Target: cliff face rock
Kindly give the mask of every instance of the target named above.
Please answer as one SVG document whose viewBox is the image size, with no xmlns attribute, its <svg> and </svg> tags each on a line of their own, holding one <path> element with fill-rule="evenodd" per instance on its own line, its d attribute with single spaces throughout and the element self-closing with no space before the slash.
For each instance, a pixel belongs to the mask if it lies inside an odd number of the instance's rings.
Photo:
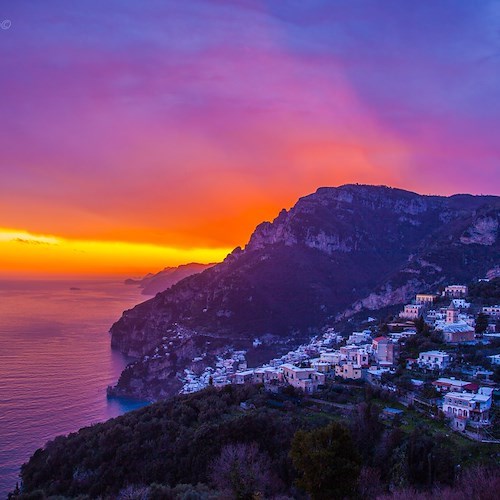
<svg viewBox="0 0 500 500">
<path fill-rule="evenodd" d="M 469 227 L 461 237 L 460 241 L 464 244 L 492 245 L 497 241 L 499 224 L 498 215 L 492 214 L 491 216 L 487 216 L 476 219 L 473 224 Z"/>
<path fill-rule="evenodd" d="M 364 309 L 373 309 L 404 302 L 417 292 L 430 290 L 444 282 L 465 282 L 482 276 L 500 260 L 498 229 L 500 197 L 458 195 L 450 197 L 424 196 L 406 191 L 379 186 L 348 185 L 337 188 L 321 188 L 315 193 L 300 199 L 291 210 L 282 210 L 276 219 L 258 226 L 244 249 L 237 248 L 221 263 L 181 281 L 162 293 L 128 311 L 111 327 L 112 345 L 127 354 L 139 357 L 153 353 L 161 345 L 161 358 L 175 357 L 176 364 L 153 361 L 141 362 L 127 374 L 129 379 L 155 385 L 157 394 L 169 393 L 172 384 L 163 384 L 157 380 L 173 380 L 191 356 L 201 353 L 210 354 L 226 346 L 252 350 L 252 339 L 266 335 L 287 350 L 336 318 L 349 316 Z M 178 358 L 175 352 L 185 345 L 193 349 L 188 356 Z M 160 371 L 145 366 L 162 366 Z"/>
</svg>

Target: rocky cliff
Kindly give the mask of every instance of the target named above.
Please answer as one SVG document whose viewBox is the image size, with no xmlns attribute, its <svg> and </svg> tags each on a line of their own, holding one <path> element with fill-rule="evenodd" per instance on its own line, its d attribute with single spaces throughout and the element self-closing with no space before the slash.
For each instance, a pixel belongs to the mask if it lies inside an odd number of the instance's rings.
<svg viewBox="0 0 500 500">
<path fill-rule="evenodd" d="M 482 275 L 500 260 L 499 229 L 500 197 L 457 195 L 449 197 L 427 196 L 382 186 L 347 185 L 336 188 L 320 188 L 314 194 L 301 198 L 290 211 L 283 210 L 273 222 L 264 222 L 257 227 L 244 249 L 237 248 L 220 264 L 181 281 L 168 290 L 124 313 L 111 329 L 112 345 L 128 355 L 146 357 L 125 371 L 117 387 L 125 393 L 144 394 L 145 386 L 149 397 L 169 395 L 174 389 L 176 374 L 201 353 L 215 354 L 228 346 L 252 350 L 253 338 L 265 336 L 270 346 L 291 347 L 327 324 L 365 309 L 372 310 L 406 301 L 416 292 L 431 290 L 443 282 L 467 282 Z"/>
</svg>

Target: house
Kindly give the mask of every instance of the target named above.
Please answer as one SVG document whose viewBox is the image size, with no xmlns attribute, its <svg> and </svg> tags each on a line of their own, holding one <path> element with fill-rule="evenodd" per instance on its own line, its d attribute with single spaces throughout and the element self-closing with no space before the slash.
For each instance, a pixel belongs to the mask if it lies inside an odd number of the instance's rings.
<svg viewBox="0 0 500 500">
<path fill-rule="evenodd" d="M 331 363 L 324 361 L 319 358 L 311 360 L 311 368 L 312 368 L 316 371 L 322 373 L 328 373 L 331 369 Z"/>
<path fill-rule="evenodd" d="M 379 384 L 381 380 L 383 373 L 390 373 L 390 370 L 385 368 L 380 368 L 372 367 L 367 370 L 367 379 L 369 383 L 374 384 Z"/>
<path fill-rule="evenodd" d="M 390 337 L 393 341 L 397 341 L 401 339 L 409 338 L 417 334 L 418 333 L 414 330 L 405 330 L 407 331 L 390 333 L 389 335 Z"/>
<path fill-rule="evenodd" d="M 372 342 L 372 350 L 375 360 L 379 363 L 396 363 L 399 353 L 399 344 L 386 337 L 381 336 L 376 338 Z"/>
<path fill-rule="evenodd" d="M 500 354 L 498 354 L 494 355 L 488 356 L 492 365 L 500 365 Z"/>
<path fill-rule="evenodd" d="M 264 368 L 257 368 L 254 370 L 254 374 L 253 381 L 256 383 L 264 383 L 264 378 L 265 372 Z"/>
<path fill-rule="evenodd" d="M 442 327 L 443 339 L 446 343 L 456 343 L 471 342 L 475 340 L 475 332 L 473 327 L 463 321 L 456 321 L 458 322 L 447 324 Z"/>
<path fill-rule="evenodd" d="M 493 389 L 483 387 L 475 394 L 456 392 L 450 392 L 445 395 L 443 405 L 443 413 L 448 417 L 452 419 L 452 427 L 457 430 L 465 430 L 467 423 L 476 427 L 483 425 L 488 425 L 490 422 L 490 413 L 492 402 L 492 397 Z"/>
<path fill-rule="evenodd" d="M 486 306 L 482 308 L 482 312 L 490 317 L 495 319 L 500 318 L 500 305 L 496 305 L 492 306 Z"/>
<path fill-rule="evenodd" d="M 446 297 L 457 298 L 459 298 L 466 297 L 468 293 L 468 287 L 465 285 L 450 285 L 445 288 L 442 295 Z"/>
<path fill-rule="evenodd" d="M 367 367 L 369 364 L 369 356 L 368 352 L 360 350 L 359 350 L 356 355 L 356 362 L 355 364 L 359 365 L 362 367 Z"/>
<path fill-rule="evenodd" d="M 367 353 L 366 346 L 348 345 L 350 346 L 343 346 L 340 348 L 341 360 L 356 362 L 358 359 L 358 353 Z"/>
<path fill-rule="evenodd" d="M 253 382 L 254 374 L 254 370 L 252 369 L 253 370 L 248 370 L 237 372 L 234 374 L 233 383 L 236 384 L 240 384 L 251 383 Z"/>
<path fill-rule="evenodd" d="M 422 304 L 408 304 L 404 306 L 404 310 L 398 315 L 402 318 L 413 320 L 417 319 L 421 316 L 423 312 L 423 308 Z"/>
<path fill-rule="evenodd" d="M 443 351 L 432 350 L 420 353 L 417 362 L 418 366 L 422 368 L 434 369 L 443 370 L 448 367 L 451 361 L 451 358 L 449 354 Z"/>
<path fill-rule="evenodd" d="M 214 376 L 212 379 L 212 383 L 214 387 L 223 387 L 232 383 L 226 375 L 220 375 L 218 376 Z"/>
<path fill-rule="evenodd" d="M 440 378 L 431 383 L 440 393 L 455 392 L 464 392 L 475 393 L 479 389 L 479 385 L 466 381 L 459 380 L 452 378 Z"/>
<path fill-rule="evenodd" d="M 324 352 L 320 354 L 320 361 L 326 362 L 332 365 L 338 364 L 341 360 L 342 355 L 341 355 L 340 351 L 335 351 L 333 352 Z"/>
<path fill-rule="evenodd" d="M 325 374 L 316 371 L 312 368 L 300 368 L 290 363 L 286 363 L 281 366 L 283 373 L 283 380 L 290 385 L 294 387 L 302 390 L 306 393 L 310 394 L 316 391 L 319 385 L 323 385 L 325 382 Z"/>
<path fill-rule="evenodd" d="M 455 308 L 458 309 L 469 309 L 471 305 L 471 303 L 462 298 L 454 298 L 456 299 L 452 299 L 452 303 Z"/>
<path fill-rule="evenodd" d="M 431 304 L 436 300 L 437 296 L 433 294 L 417 294 L 416 297 L 416 304 L 421 305 L 427 305 Z"/>
<path fill-rule="evenodd" d="M 352 379 L 354 380 L 362 378 L 362 369 L 360 365 L 348 362 L 341 365 L 336 365 L 335 370 L 335 375 L 343 378 L 344 379 Z"/>
<path fill-rule="evenodd" d="M 443 322 L 446 320 L 446 313 L 441 310 L 432 309 L 427 312 L 425 319 L 427 323 L 431 324 L 435 324 Z"/>
<path fill-rule="evenodd" d="M 253 383 L 258 383 L 265 383 L 264 384 L 281 382 L 283 377 L 282 378 L 282 374 L 281 369 L 269 366 L 257 368 L 254 371 Z"/>
<path fill-rule="evenodd" d="M 347 340 L 347 344 L 360 344 L 368 342 L 371 340 L 371 332 L 366 330 L 363 332 L 353 332 L 349 337 Z"/>
</svg>

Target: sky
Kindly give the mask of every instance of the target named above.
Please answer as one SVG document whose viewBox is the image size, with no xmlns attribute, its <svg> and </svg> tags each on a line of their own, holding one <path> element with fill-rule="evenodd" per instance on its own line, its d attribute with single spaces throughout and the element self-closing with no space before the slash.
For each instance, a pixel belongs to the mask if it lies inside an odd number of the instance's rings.
<svg viewBox="0 0 500 500">
<path fill-rule="evenodd" d="M 0 0 L 0 276 L 70 274 L 139 274 L 191 261 L 210 262 L 221 260 L 233 247 L 245 245 L 255 226 L 320 187 L 354 183 L 384 184 L 428 194 L 500 194 L 500 2 L 484 0 L 210 0 L 175 0 Z"/>
</svg>

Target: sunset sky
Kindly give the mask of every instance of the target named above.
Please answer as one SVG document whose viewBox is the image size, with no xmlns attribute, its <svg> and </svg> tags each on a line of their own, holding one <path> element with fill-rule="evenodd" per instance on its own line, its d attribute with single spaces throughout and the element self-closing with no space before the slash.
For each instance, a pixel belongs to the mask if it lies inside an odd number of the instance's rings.
<svg viewBox="0 0 500 500">
<path fill-rule="evenodd" d="M 255 226 L 321 186 L 333 186 L 351 182 L 386 184 L 425 193 L 450 194 L 457 192 L 500 194 L 500 1 L 449 0 L 273 0 L 178 1 L 157 0 L 1 0 L 0 33 L 0 275 L 99 274 L 139 274 L 190 261 L 217 261 L 237 245 L 244 245 Z"/>
</svg>

